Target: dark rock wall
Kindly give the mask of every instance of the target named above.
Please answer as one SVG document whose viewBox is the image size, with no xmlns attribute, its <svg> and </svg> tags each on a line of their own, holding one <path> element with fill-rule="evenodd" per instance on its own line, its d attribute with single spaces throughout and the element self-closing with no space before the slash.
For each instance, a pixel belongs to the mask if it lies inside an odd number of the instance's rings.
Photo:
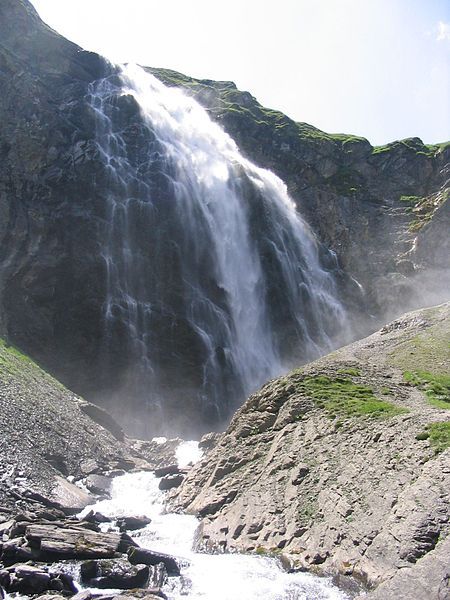
<svg viewBox="0 0 450 600">
<path fill-rule="evenodd" d="M 375 148 L 364 138 L 343 134 L 328 134 L 304 123 L 295 123 L 282 113 L 262 107 L 250 93 L 238 91 L 233 83 L 193 79 L 172 71 L 161 69 L 148 69 L 167 84 L 182 86 L 195 96 L 236 141 L 243 152 L 255 163 L 274 172 L 285 182 L 301 213 L 324 244 L 336 252 L 345 271 L 354 277 L 364 286 L 367 305 L 376 318 L 372 326 L 406 309 L 444 300 L 450 292 L 449 266 L 448 213 L 448 202 L 450 182 L 450 143 L 426 145 L 418 138 L 412 138 Z M 365 319 L 362 324 L 362 331 L 368 331 Z"/>
<path fill-rule="evenodd" d="M 0 332 L 22 348 L 74 390 L 92 398 L 100 391 L 104 402 L 123 383 L 131 363 L 119 340 L 109 347 L 104 337 L 103 308 L 106 285 L 105 265 L 99 253 L 105 229 L 105 211 L 108 180 L 95 140 L 95 120 L 86 100 L 90 83 L 110 73 L 112 67 L 97 55 L 85 52 L 44 25 L 27 0 L 3 0 L 0 6 L 0 236 Z M 250 94 L 236 90 L 230 83 L 193 80 L 169 71 L 151 70 L 168 84 L 186 86 L 236 140 L 243 152 L 259 165 L 274 170 L 286 183 L 301 212 L 324 244 L 335 251 L 347 275 L 356 277 L 365 288 L 366 308 L 377 316 L 392 308 L 390 298 L 401 288 L 409 304 L 419 303 L 421 298 L 414 299 L 408 279 L 430 266 L 441 270 L 446 254 L 446 169 L 450 146 L 429 147 L 414 139 L 374 150 L 366 140 L 349 136 L 330 136 L 306 124 L 296 124 L 280 113 L 262 108 Z M 139 115 L 127 99 L 117 109 L 130 135 L 140 135 Z M 347 277 L 342 290 L 349 307 L 359 294 Z M 178 370 L 166 359 L 169 384 Z M 180 346 L 185 345 L 188 357 L 193 345 L 180 334 Z M 417 200 L 407 205 L 399 197 L 412 194 Z M 410 231 L 413 219 L 420 221 L 418 230 Z"/>
</svg>

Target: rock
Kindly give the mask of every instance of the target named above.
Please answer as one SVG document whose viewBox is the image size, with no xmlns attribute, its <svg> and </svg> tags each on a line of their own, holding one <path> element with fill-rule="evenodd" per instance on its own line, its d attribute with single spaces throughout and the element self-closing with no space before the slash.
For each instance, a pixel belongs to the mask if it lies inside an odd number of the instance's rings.
<svg viewBox="0 0 450 600">
<path fill-rule="evenodd" d="M 89 558 L 111 558 L 118 552 L 121 541 L 121 535 L 114 533 L 98 533 L 85 530 L 78 530 L 62 528 L 50 525 L 29 525 L 26 529 L 25 536 L 31 549 L 39 552 L 39 556 L 43 558 L 48 557 L 52 560 L 76 559 Z"/>
<path fill-rule="evenodd" d="M 213 551 L 253 551 L 282 552 L 290 570 L 313 570 L 317 573 L 353 576 L 373 589 L 367 598 L 415 600 L 435 597 L 448 569 L 449 511 L 448 491 L 450 487 L 449 448 L 434 448 L 429 435 L 419 436 L 440 422 L 443 431 L 448 421 L 448 410 L 430 404 L 430 388 L 425 382 L 405 385 L 405 373 L 434 373 L 437 381 L 446 377 L 450 369 L 447 341 L 450 335 L 450 303 L 407 314 L 372 335 L 268 383 L 241 407 L 220 439 L 187 474 L 181 486 L 170 494 L 169 504 L 172 509 L 199 515 L 202 519 L 197 534 L 197 549 Z M 386 412 L 377 415 L 378 405 Z"/>
<path fill-rule="evenodd" d="M 88 590 L 83 590 L 72 596 L 71 600 L 91 600 L 92 596 L 92 593 Z"/>
<path fill-rule="evenodd" d="M 110 560 L 90 561 L 82 563 L 80 572 L 82 582 L 92 587 L 96 587 L 105 589 L 109 588 L 128 589 L 146 587 L 148 583 L 150 572 L 149 566 L 140 564 L 132 565 L 126 560 L 122 559 Z"/>
<path fill-rule="evenodd" d="M 93 509 L 84 517 L 84 521 L 86 521 L 94 523 L 105 523 L 110 522 L 113 520 L 111 518 L 106 516 L 99 512 L 98 511 L 94 513 Z"/>
<path fill-rule="evenodd" d="M 72 577 L 65 573 L 55 572 L 49 572 L 47 567 L 39 567 L 31 565 L 16 565 L 0 571 L 0 583 L 8 593 L 16 593 L 28 595 L 39 594 L 45 591 L 52 590 L 59 591 L 71 594 L 75 593 L 76 589 L 73 583 Z"/>
<path fill-rule="evenodd" d="M 129 536 L 126 532 L 122 532 L 121 535 L 120 543 L 118 549 L 119 552 L 123 553 L 127 553 L 129 549 L 130 548 L 139 547 L 137 543 L 133 540 L 131 536 Z"/>
<path fill-rule="evenodd" d="M 169 555 L 142 548 L 130 548 L 128 551 L 128 559 L 133 564 L 144 564 L 152 566 L 155 566 L 162 562 L 167 570 L 168 575 L 180 576 L 180 568 L 175 558 Z"/>
<path fill-rule="evenodd" d="M 168 575 L 166 567 L 162 562 L 151 567 L 149 582 L 149 587 L 155 589 L 159 589 L 163 587 L 167 582 Z"/>
<path fill-rule="evenodd" d="M 123 517 L 117 520 L 116 524 L 121 532 L 140 529 L 151 523 L 151 519 L 147 517 L 143 516 L 130 516 L 126 517 Z"/>
<path fill-rule="evenodd" d="M 180 473 L 181 474 L 168 475 L 162 478 L 161 479 L 158 486 L 160 490 L 169 490 L 176 487 L 180 486 L 184 479 L 184 475 Z"/>
<path fill-rule="evenodd" d="M 96 597 L 96 600 L 161 600 L 161 598 L 167 600 L 167 596 L 159 589 L 149 589 L 151 588 L 145 590 L 139 589 L 129 591 L 125 591 L 118 595 L 114 594 L 99 596 Z"/>
<path fill-rule="evenodd" d="M 169 439 L 163 438 L 157 438 L 152 440 L 129 440 L 130 450 L 133 455 L 145 459 L 151 467 L 152 469 L 156 469 L 177 464 L 176 455 L 176 450 L 182 441 L 180 438 Z"/>
<path fill-rule="evenodd" d="M 173 464 L 162 467 L 160 467 L 154 470 L 155 477 L 160 478 L 169 475 L 173 475 L 181 473 L 180 472 L 180 468 L 179 470 L 178 464 Z"/>
<path fill-rule="evenodd" d="M 80 407 L 82 411 L 96 422 L 112 433 L 115 438 L 120 441 L 124 441 L 124 433 L 122 428 L 112 416 L 104 409 L 98 406 L 88 402 L 81 402 Z"/>
<path fill-rule="evenodd" d="M 22 538 L 16 538 L 3 543 L 0 557 L 2 562 L 6 565 L 11 565 L 17 562 L 26 562 L 30 560 L 37 559 L 39 553 L 26 545 L 26 539 Z"/>
<path fill-rule="evenodd" d="M 111 478 L 96 474 L 89 474 L 86 479 L 85 484 L 88 489 L 95 494 L 103 496 L 108 496 L 111 488 L 112 480 Z"/>
<path fill-rule="evenodd" d="M 200 439 L 199 446 L 199 448 L 203 450 L 209 450 L 214 446 L 217 444 L 221 437 L 221 433 L 211 432 L 206 434 Z"/>
<path fill-rule="evenodd" d="M 60 506 L 64 507 L 65 511 L 72 514 L 76 514 L 79 512 L 85 507 L 92 503 L 93 500 L 91 496 L 83 490 L 60 476 L 56 476 L 54 480 L 55 484 L 51 493 L 52 499 Z"/>
</svg>

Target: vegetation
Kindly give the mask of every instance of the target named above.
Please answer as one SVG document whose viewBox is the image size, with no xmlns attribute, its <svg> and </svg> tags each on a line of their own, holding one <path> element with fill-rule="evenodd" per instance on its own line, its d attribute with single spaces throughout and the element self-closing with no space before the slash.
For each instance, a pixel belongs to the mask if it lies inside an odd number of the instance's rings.
<svg viewBox="0 0 450 600">
<path fill-rule="evenodd" d="M 435 452 L 437 453 L 441 452 L 450 447 L 450 422 L 434 422 L 425 426 L 425 431 L 420 433 L 416 437 L 417 440 L 424 440 L 428 439 L 432 448 L 434 448 Z"/>
<path fill-rule="evenodd" d="M 336 372 L 339 374 L 354 376 L 359 376 L 361 375 L 360 370 L 354 367 L 347 367 L 345 368 L 340 369 Z"/>
<path fill-rule="evenodd" d="M 381 155 L 391 151 L 404 150 L 413 152 L 417 155 L 422 155 L 428 157 L 432 157 L 436 152 L 445 147 L 445 144 L 437 145 L 426 145 L 418 138 L 409 138 L 397 141 L 381 146 L 377 146 L 373 148 L 372 155 Z"/>
<path fill-rule="evenodd" d="M 450 327 L 449 320 L 440 318 L 445 314 L 445 309 L 438 307 L 433 307 L 425 310 L 422 314 L 424 320 L 429 320 L 437 322 L 430 327 L 426 327 L 418 334 L 399 343 L 395 347 L 389 354 L 389 359 L 392 365 L 397 367 L 403 372 L 426 372 L 435 376 L 448 375 L 450 371 L 449 351 Z"/>
<path fill-rule="evenodd" d="M 35 382 L 44 379 L 50 382 L 56 388 L 62 390 L 66 389 L 64 385 L 50 375 L 36 364 L 33 360 L 23 353 L 17 348 L 7 343 L 4 339 L 0 338 L 0 381 L 6 382 L 14 379 L 24 384 L 34 385 Z"/>
<path fill-rule="evenodd" d="M 332 416 L 351 417 L 357 417 L 366 416 L 378 418 L 391 417 L 408 411 L 386 401 L 377 398 L 370 387 L 354 383 L 351 379 L 344 377 L 337 377 L 333 378 L 323 375 L 312 377 L 307 377 L 297 382 L 297 391 L 302 393 L 314 399 L 317 406 L 322 407 Z"/>
<path fill-rule="evenodd" d="M 406 381 L 422 390 L 432 405 L 438 408 L 450 409 L 450 376 L 442 374 L 435 374 L 425 371 L 404 371 L 403 376 Z"/>
</svg>

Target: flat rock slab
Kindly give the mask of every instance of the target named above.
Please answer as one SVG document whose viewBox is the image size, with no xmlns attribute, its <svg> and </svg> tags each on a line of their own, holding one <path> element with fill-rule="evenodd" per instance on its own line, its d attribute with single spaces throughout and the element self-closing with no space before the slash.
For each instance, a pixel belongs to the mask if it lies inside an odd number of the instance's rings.
<svg viewBox="0 0 450 600">
<path fill-rule="evenodd" d="M 87 530 L 77 530 L 65 528 L 61 528 L 53 525 L 28 525 L 25 532 L 25 537 L 31 548 L 37 549 L 43 557 L 48 555 L 52 560 L 59 559 L 108 558 L 114 557 L 120 550 L 122 539 L 122 535 L 115 533 L 100 533 Z"/>
</svg>

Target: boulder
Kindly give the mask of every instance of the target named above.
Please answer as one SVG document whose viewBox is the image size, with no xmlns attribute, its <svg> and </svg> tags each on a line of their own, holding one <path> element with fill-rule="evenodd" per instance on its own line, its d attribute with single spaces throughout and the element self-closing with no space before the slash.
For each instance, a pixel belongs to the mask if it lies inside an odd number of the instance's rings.
<svg viewBox="0 0 450 600">
<path fill-rule="evenodd" d="M 169 475 L 174 475 L 180 473 L 180 469 L 177 464 L 171 464 L 161 467 L 160 467 L 154 470 L 154 473 L 157 478 L 163 477 Z"/>
<path fill-rule="evenodd" d="M 148 583 L 150 572 L 149 566 L 141 564 L 133 565 L 124 559 L 117 559 L 113 560 L 93 560 L 82 563 L 80 573 L 82 582 L 92 587 L 107 589 L 111 588 L 126 589 L 130 589 L 142 587 L 146 587 Z"/>
<path fill-rule="evenodd" d="M 49 560 L 55 560 L 93 558 L 113 558 L 118 551 L 122 540 L 120 534 L 114 533 L 100 533 L 87 530 L 63 528 L 52 525 L 37 525 L 33 524 L 26 528 L 25 536 L 31 549 L 39 551 L 39 557 L 44 560 L 47 556 Z"/>
<path fill-rule="evenodd" d="M 86 477 L 85 483 L 86 487 L 94 494 L 104 496 L 108 496 L 111 488 L 112 480 L 111 478 L 101 475 L 95 474 L 91 474 Z"/>
<path fill-rule="evenodd" d="M 133 564 L 145 564 L 151 566 L 155 566 L 162 562 L 167 570 L 168 575 L 180 576 L 180 568 L 175 558 L 166 554 L 142 548 L 130 548 L 128 551 L 128 560 Z"/>
<path fill-rule="evenodd" d="M 151 519 L 145 516 L 130 516 L 126 517 L 123 517 L 117 520 L 116 524 L 121 532 L 137 530 L 142 528 L 151 523 Z"/>
<path fill-rule="evenodd" d="M 95 512 L 92 510 L 84 517 L 84 521 L 95 523 L 104 523 L 111 522 L 111 518 L 106 516 L 99 512 Z"/>
<path fill-rule="evenodd" d="M 58 591 L 71 594 L 76 592 L 72 577 L 66 573 L 56 571 L 50 572 L 48 567 L 28 565 L 15 565 L 0 571 L 0 585 L 9 593 L 16 593 L 28 595 L 37 594 L 50 590 Z"/>
<path fill-rule="evenodd" d="M 161 479 L 158 486 L 160 490 L 165 491 L 175 488 L 180 486 L 184 479 L 184 475 L 180 473 L 178 474 L 168 475 L 162 478 Z"/>
</svg>

